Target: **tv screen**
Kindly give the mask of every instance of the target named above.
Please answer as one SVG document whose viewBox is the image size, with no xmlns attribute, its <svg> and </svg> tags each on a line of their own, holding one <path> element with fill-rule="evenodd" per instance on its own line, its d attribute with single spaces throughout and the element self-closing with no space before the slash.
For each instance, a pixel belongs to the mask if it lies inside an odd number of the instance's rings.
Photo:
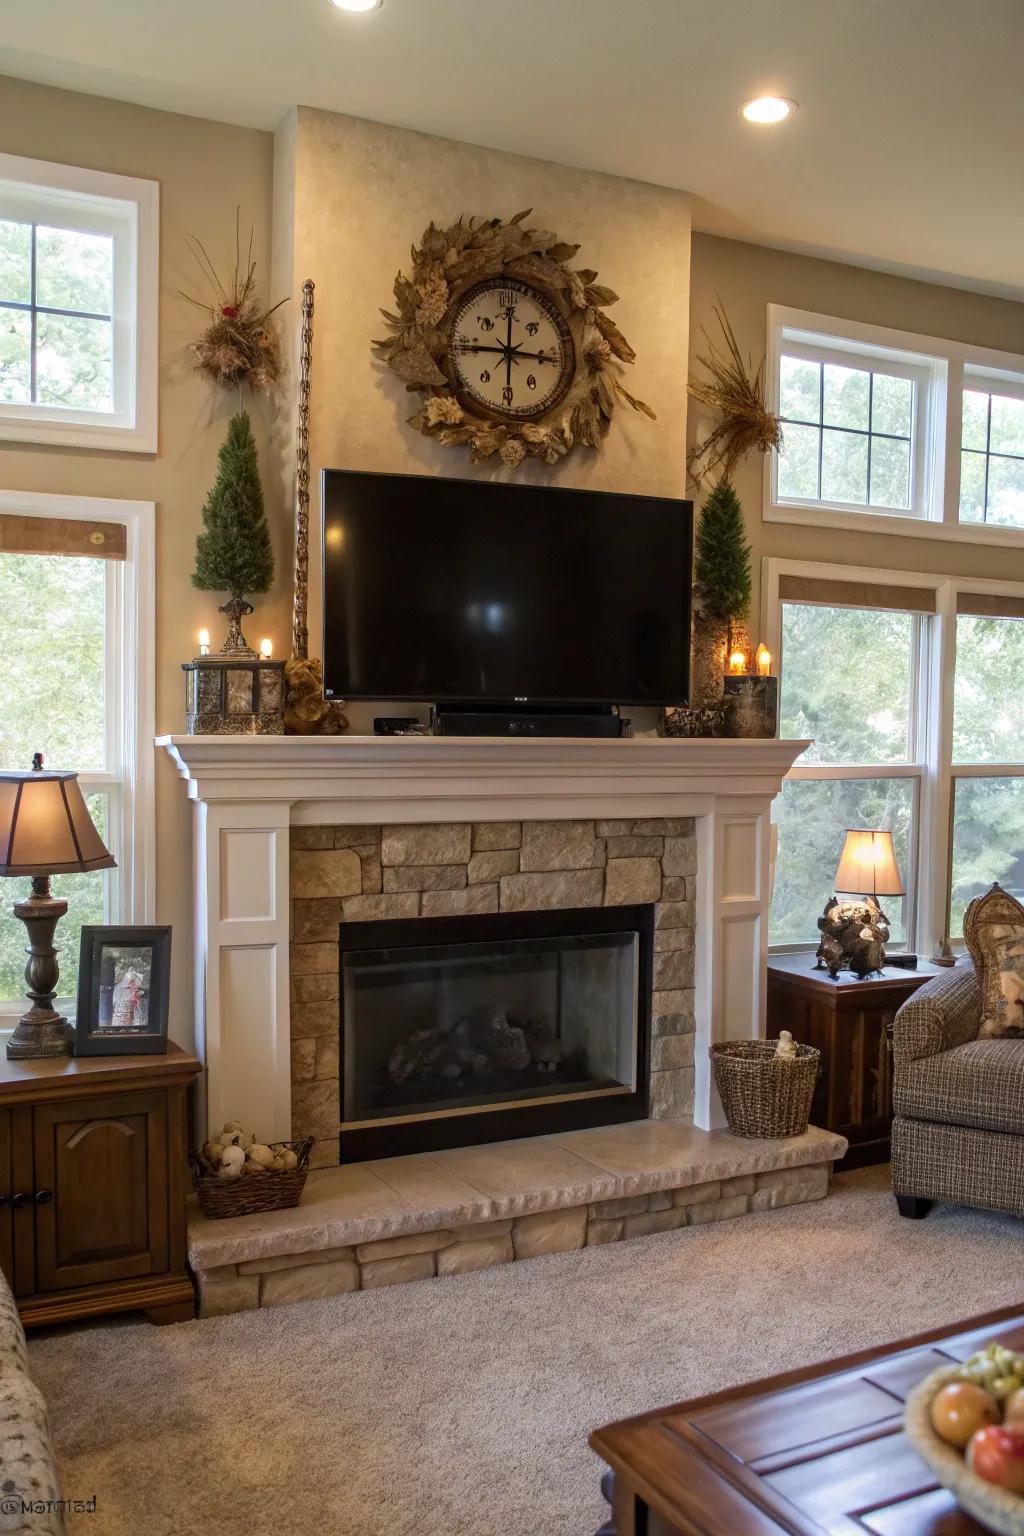
<svg viewBox="0 0 1024 1536">
<path fill-rule="evenodd" d="M 323 475 L 324 539 L 324 682 L 329 697 L 472 703 L 512 701 L 559 704 L 664 704 L 687 699 L 693 506 L 689 501 L 450 479 L 328 470 Z"/>
</svg>

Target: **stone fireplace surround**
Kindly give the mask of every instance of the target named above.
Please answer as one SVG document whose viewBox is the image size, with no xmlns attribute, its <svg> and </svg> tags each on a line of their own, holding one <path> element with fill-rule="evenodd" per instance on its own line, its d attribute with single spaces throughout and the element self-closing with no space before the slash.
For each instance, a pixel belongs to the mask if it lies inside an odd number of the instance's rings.
<svg viewBox="0 0 1024 1536">
<path fill-rule="evenodd" d="M 697 850 L 693 817 L 546 821 L 454 822 L 413 825 L 295 827 L 291 837 L 290 876 L 292 939 L 290 947 L 292 1134 L 315 1137 L 313 1167 L 338 1163 L 339 1099 L 339 923 L 652 903 L 655 907 L 650 1117 L 692 1120 L 694 1072 L 694 969 Z"/>
<path fill-rule="evenodd" d="M 444 867 L 442 860 L 390 843 L 388 865 L 381 857 L 381 891 L 364 890 L 362 857 L 359 892 L 332 898 L 367 917 L 387 896 L 422 911 L 488 898 L 527 902 L 547 883 L 613 891 L 619 879 L 653 877 L 653 867 L 608 857 L 607 838 L 598 838 L 597 823 L 669 822 L 694 828 L 682 834 L 614 832 L 609 837 L 663 837 L 661 900 L 692 922 L 693 951 L 664 949 L 658 991 L 688 993 L 691 985 L 668 986 L 668 976 L 692 973 L 692 1028 L 689 998 L 680 997 L 671 1038 L 693 1038 L 693 1106 L 682 1075 L 665 1079 L 658 1100 L 705 1130 L 723 1124 L 706 1052 L 713 1040 L 764 1034 L 770 804 L 805 741 L 635 738 L 622 740 L 340 736 L 336 738 L 172 736 L 157 741 L 173 758 L 195 806 L 193 876 L 196 1049 L 205 1063 L 208 1124 L 236 1118 L 269 1141 L 292 1134 L 291 839 L 325 838 L 324 828 L 391 828 L 460 827 L 464 846 L 467 824 L 540 823 L 520 852 L 520 871 L 474 881 L 471 889 L 493 888 L 483 896 L 446 891 L 384 889 L 384 869 Z M 566 834 L 558 860 L 568 865 L 571 835 L 579 836 L 599 863 L 587 869 L 544 868 L 543 847 L 557 847 L 557 823 L 593 823 L 594 832 Z M 366 880 L 376 880 L 375 836 L 357 831 L 349 849 L 366 848 Z M 307 1001 L 296 1004 L 296 1038 L 316 1036 Z M 473 845 L 469 830 L 465 893 L 472 859 L 514 851 Z M 307 927 L 295 932 L 294 943 L 331 943 Z M 668 1062 L 665 1050 L 659 1072 L 686 1074 L 689 1066 Z M 687 883 L 669 888 L 673 901 L 664 900 L 664 881 Z M 347 852 L 305 848 L 300 853 Z"/>
<path fill-rule="evenodd" d="M 235 1117 L 269 1141 L 308 1130 L 320 1135 L 319 1161 L 298 1208 L 219 1223 L 191 1214 L 188 1249 L 204 1315 L 331 1295 L 751 1214 L 826 1194 L 828 1167 L 847 1150 L 843 1138 L 810 1128 L 804 1137 L 757 1143 L 725 1134 L 706 1049 L 713 1040 L 764 1034 L 770 803 L 805 742 L 636 739 L 623 741 L 341 737 L 336 739 L 162 737 L 195 802 L 194 887 L 197 1048 L 206 1065 L 209 1124 Z M 659 913 L 654 1110 L 664 1118 L 361 1163 L 337 1164 L 338 1077 L 338 924 L 348 920 L 574 904 L 634 903 L 651 900 Z"/>
</svg>

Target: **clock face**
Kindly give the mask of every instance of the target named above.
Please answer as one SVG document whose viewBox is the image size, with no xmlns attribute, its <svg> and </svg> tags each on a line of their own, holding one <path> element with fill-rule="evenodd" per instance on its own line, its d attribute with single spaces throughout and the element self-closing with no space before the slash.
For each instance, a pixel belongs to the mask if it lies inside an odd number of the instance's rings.
<svg viewBox="0 0 1024 1536">
<path fill-rule="evenodd" d="M 463 295 L 455 311 L 450 330 L 450 358 L 457 388 L 489 411 L 508 419 L 531 419 L 545 414 L 567 393 L 575 368 L 575 349 L 568 324 L 556 305 L 539 291 L 521 280 L 501 277 L 478 283 Z"/>
</svg>

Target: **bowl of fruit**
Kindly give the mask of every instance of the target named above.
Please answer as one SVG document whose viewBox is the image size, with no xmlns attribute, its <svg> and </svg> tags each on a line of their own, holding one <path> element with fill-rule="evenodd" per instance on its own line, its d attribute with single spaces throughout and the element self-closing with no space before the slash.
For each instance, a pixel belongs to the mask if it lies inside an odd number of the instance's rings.
<svg viewBox="0 0 1024 1536">
<path fill-rule="evenodd" d="M 963 1363 L 937 1369 L 916 1387 L 906 1400 L 905 1429 L 910 1442 L 965 1511 L 998 1536 L 1024 1536 L 1024 1357 L 995 1342 Z"/>
</svg>

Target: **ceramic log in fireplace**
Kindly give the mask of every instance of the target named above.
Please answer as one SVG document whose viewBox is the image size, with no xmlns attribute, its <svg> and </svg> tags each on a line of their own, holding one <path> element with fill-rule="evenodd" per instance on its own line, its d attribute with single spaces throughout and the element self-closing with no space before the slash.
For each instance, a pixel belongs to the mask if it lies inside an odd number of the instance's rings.
<svg viewBox="0 0 1024 1536">
<path fill-rule="evenodd" d="M 340 1161 L 348 1162 L 643 1118 L 648 1112 L 653 906 L 643 905 L 341 924 L 340 932 L 341 1002 Z"/>
</svg>

